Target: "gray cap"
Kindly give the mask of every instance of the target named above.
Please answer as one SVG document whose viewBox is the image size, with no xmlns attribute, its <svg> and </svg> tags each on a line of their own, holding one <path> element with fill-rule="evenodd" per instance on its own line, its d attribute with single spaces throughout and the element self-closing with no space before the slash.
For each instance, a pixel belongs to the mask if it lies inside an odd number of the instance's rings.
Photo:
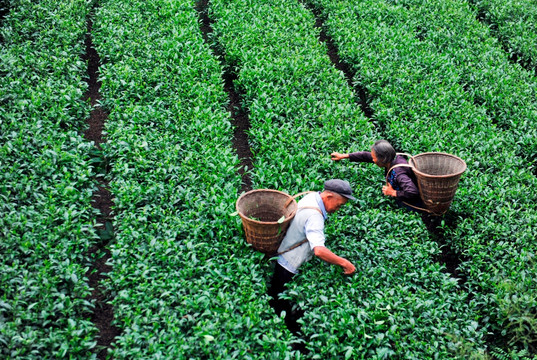
<svg viewBox="0 0 537 360">
<path fill-rule="evenodd" d="M 352 190 L 348 181 L 337 179 L 333 179 L 325 181 L 324 186 L 324 190 L 331 191 L 351 200 L 356 200 L 352 195 Z"/>
</svg>

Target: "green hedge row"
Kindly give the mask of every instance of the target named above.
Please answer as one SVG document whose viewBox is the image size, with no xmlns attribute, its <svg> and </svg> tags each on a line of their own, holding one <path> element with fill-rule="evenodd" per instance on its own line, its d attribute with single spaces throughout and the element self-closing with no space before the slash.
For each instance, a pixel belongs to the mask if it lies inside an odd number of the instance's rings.
<svg viewBox="0 0 537 360">
<path fill-rule="evenodd" d="M 507 55 L 499 45 L 496 39 L 490 36 L 490 30 L 475 19 L 475 15 L 466 2 L 457 0 L 437 1 L 406 0 L 398 3 L 406 8 L 405 14 L 408 18 L 400 21 L 410 22 L 419 34 L 419 39 L 432 51 L 452 59 L 448 62 L 453 68 L 450 72 L 449 77 L 459 77 L 458 81 L 479 109 L 483 109 L 492 122 L 505 131 L 512 132 L 515 140 L 512 146 L 518 151 L 518 155 L 526 159 L 535 166 L 534 162 L 537 157 L 537 130 L 535 126 L 537 119 L 537 81 L 533 74 L 510 62 Z M 531 11 L 532 7 L 528 5 L 527 10 Z"/>
<path fill-rule="evenodd" d="M 85 1 L 36 1 L 15 0 L 3 3 L 9 10 L 2 22 L 0 52 L 0 251 L 0 355 L 2 359 L 93 358 L 91 350 L 95 345 L 96 328 L 89 319 L 92 306 L 88 300 L 90 290 L 86 273 L 92 261 L 88 253 L 97 238 L 94 228 L 96 214 L 91 205 L 92 192 L 96 189 L 90 155 L 93 145 L 83 139 L 81 132 L 89 115 L 89 105 L 82 99 L 88 85 L 83 80 L 88 67 L 81 59 L 84 49 L 84 38 L 89 4 Z"/>
<path fill-rule="evenodd" d="M 227 109 L 228 97 L 224 91 L 221 66 L 203 39 L 193 1 L 130 1 L 106 0 L 99 5 L 94 24 L 95 45 L 104 63 L 100 67 L 104 105 L 109 113 L 104 151 L 110 165 L 110 189 L 114 197 L 115 240 L 111 247 L 111 270 L 107 285 L 113 296 L 114 324 L 122 330 L 115 340 L 109 355 L 115 359 L 187 359 L 251 359 L 256 358 L 283 359 L 292 357 L 291 338 L 281 318 L 274 315 L 265 294 L 265 265 L 260 254 L 253 253 L 239 234 L 240 225 L 232 215 L 241 179 L 237 169 L 240 163 L 232 148 L 233 129 Z"/>
<path fill-rule="evenodd" d="M 252 176 L 255 188 L 276 188 L 292 194 L 306 190 L 321 190 L 323 181 L 331 177 L 347 178 L 355 186 L 359 200 L 331 217 L 328 223 L 328 247 L 357 264 L 358 274 L 348 278 L 342 276 L 341 269 L 314 259 L 303 267 L 303 272 L 291 284 L 286 296 L 306 311 L 301 323 L 309 358 L 386 358 L 394 355 L 412 358 L 443 358 L 483 353 L 485 329 L 478 329 L 479 316 L 474 306 L 467 304 L 468 296 L 434 259 L 439 252 L 438 244 L 430 240 L 418 216 L 394 208 L 392 203 L 381 195 L 382 170 L 362 164 L 359 170 L 348 165 L 335 164 L 329 160 L 330 151 L 367 150 L 379 136 L 370 123 L 363 115 L 342 73 L 338 72 L 329 61 L 326 47 L 319 43 L 314 15 L 297 1 L 228 1 L 213 0 L 209 7 L 209 15 L 214 22 L 212 40 L 223 52 L 226 63 L 238 76 L 235 85 L 243 96 L 243 107 L 248 111 L 252 128 L 249 134 L 254 154 Z"/>
<path fill-rule="evenodd" d="M 471 0 L 470 3 L 477 11 L 479 16 L 491 29 L 494 35 L 498 37 L 504 48 L 512 55 L 516 56 L 518 61 L 524 66 L 537 70 L 537 49 L 534 47 L 537 42 L 537 6 L 534 1 L 528 0 L 506 1 L 492 0 Z"/>
<path fill-rule="evenodd" d="M 446 151 L 463 157 L 469 166 L 449 215 L 456 226 L 444 225 L 445 238 L 467 259 L 459 268 L 469 277 L 464 290 L 433 259 L 441 252 L 416 215 L 398 209 L 380 194 L 381 171 L 373 166 L 331 163 L 329 152 L 365 150 L 380 136 L 361 112 L 344 76 L 333 68 L 319 39 L 313 14 L 296 1 L 211 1 L 209 9 L 215 31 L 211 36 L 214 48 L 223 49 L 226 66 L 239 75 L 235 83 L 250 118 L 254 169 L 250 171 L 256 188 L 276 188 L 292 194 L 307 190 L 321 190 L 323 181 L 333 176 L 350 180 L 360 199 L 331 217 L 327 225 L 328 247 L 357 264 L 358 274 L 344 278 L 339 268 L 314 260 L 306 264 L 285 295 L 307 311 L 301 322 L 310 358 L 424 358 L 482 358 L 487 331 L 526 348 L 535 341 L 536 276 L 534 268 L 535 178 L 526 164 L 534 155 L 535 85 L 527 73 L 508 63 L 495 42 L 473 18 L 466 4 L 410 1 L 391 3 L 370 0 L 361 3 L 310 1 L 321 13 L 342 57 L 357 74 L 355 82 L 367 90 L 375 120 L 397 147 L 409 152 Z M 271 271 L 263 257 L 246 246 L 238 219 L 231 216 L 241 180 L 237 172 L 238 160 L 231 148 L 232 133 L 219 63 L 202 39 L 194 1 L 154 2 L 108 0 L 99 4 L 94 25 L 95 42 L 103 61 L 100 69 L 104 107 L 110 112 L 103 149 L 112 170 L 108 176 L 114 199 L 115 231 L 108 287 L 113 295 L 115 323 L 122 331 L 109 353 L 114 358 L 301 358 L 289 345 L 298 339 L 290 334 L 269 306 L 265 291 Z M 94 358 L 96 327 L 89 322 L 88 250 L 96 240 L 91 196 L 96 187 L 90 154 L 93 146 L 80 136 L 91 107 L 83 101 L 85 65 L 81 58 L 90 2 L 11 1 L 1 29 L 0 60 L 0 225 L 2 257 L 0 264 L 0 354 L 7 358 Z"/>
<path fill-rule="evenodd" d="M 256 187 L 275 188 L 297 193 L 306 188 L 318 187 L 330 172 L 329 152 L 345 143 L 358 141 L 368 147 L 373 137 L 372 128 L 356 105 L 352 92 L 346 88 L 346 81 L 343 75 L 335 70 L 326 54 L 326 48 L 318 42 L 313 15 L 295 2 L 279 1 L 273 4 L 275 11 L 271 13 L 272 4 L 241 1 L 233 5 L 213 0 L 209 7 L 210 16 L 216 21 L 214 38 L 224 49 L 226 63 L 231 72 L 240 73 L 235 83 L 236 90 L 243 94 L 244 106 L 248 111 L 252 128 L 250 139 L 256 170 L 250 174 Z M 232 28 L 230 22 L 238 22 L 238 11 L 243 20 Z M 307 154 L 301 152 L 306 146 L 311 150 Z M 360 129 L 364 134 L 355 133 L 355 128 Z M 347 120 L 345 125 L 340 125 L 343 120 Z"/>
<path fill-rule="evenodd" d="M 420 36 L 420 20 L 413 21 L 417 15 L 409 7 L 374 0 L 355 4 L 320 0 L 311 2 L 323 14 L 327 31 L 337 44 L 340 55 L 356 72 L 355 82 L 367 90 L 376 121 L 384 125 L 387 136 L 395 141 L 399 147 L 413 154 L 430 151 L 440 151 L 455 154 L 466 160 L 469 168 L 463 177 L 449 216 L 455 220 L 455 225 L 444 228 L 446 240 L 466 259 L 459 268 L 469 277 L 466 286 L 471 297 L 470 304 L 480 307 L 480 326 L 510 343 L 528 347 L 535 340 L 536 274 L 533 260 L 535 249 L 533 238 L 536 231 L 535 194 L 531 189 L 535 188 L 537 180 L 528 167 L 528 160 L 520 156 L 519 139 L 515 131 L 498 129 L 485 105 L 479 106 L 461 81 L 462 70 L 456 66 L 451 53 L 439 52 L 426 37 Z M 451 38 L 466 34 L 462 30 L 451 30 Z M 482 76 L 476 69 L 475 77 Z"/>
</svg>

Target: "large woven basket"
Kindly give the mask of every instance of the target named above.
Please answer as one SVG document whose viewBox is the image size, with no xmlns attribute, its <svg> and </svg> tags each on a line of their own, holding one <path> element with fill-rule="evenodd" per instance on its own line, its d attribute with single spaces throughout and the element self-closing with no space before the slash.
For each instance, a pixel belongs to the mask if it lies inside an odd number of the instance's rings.
<svg viewBox="0 0 537 360">
<path fill-rule="evenodd" d="M 297 203 L 294 197 L 278 190 L 264 189 L 257 189 L 245 193 L 240 196 L 236 203 L 236 208 L 241 218 L 247 241 L 255 249 L 266 254 L 272 255 L 276 252 L 284 236 L 291 221 L 295 216 L 297 209 Z M 282 217 L 286 217 L 283 221 L 279 221 Z"/>
<path fill-rule="evenodd" d="M 467 168 L 466 163 L 460 158 L 451 154 L 436 152 L 417 154 L 409 159 L 409 163 L 412 167 L 417 179 L 419 189 L 421 198 L 428 210 L 433 214 L 440 215 L 446 212 L 450 206 L 455 195 L 461 175 Z"/>
</svg>

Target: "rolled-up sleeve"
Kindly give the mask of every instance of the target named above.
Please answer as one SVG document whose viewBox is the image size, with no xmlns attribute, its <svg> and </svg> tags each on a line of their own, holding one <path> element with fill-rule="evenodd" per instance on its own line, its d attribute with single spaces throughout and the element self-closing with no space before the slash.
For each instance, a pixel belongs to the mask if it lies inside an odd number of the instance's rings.
<svg viewBox="0 0 537 360">
<path fill-rule="evenodd" d="M 305 231 L 306 237 L 309 243 L 312 250 L 317 246 L 325 246 L 324 222 L 324 218 L 321 214 L 317 214 L 309 217 L 305 224 Z"/>
</svg>

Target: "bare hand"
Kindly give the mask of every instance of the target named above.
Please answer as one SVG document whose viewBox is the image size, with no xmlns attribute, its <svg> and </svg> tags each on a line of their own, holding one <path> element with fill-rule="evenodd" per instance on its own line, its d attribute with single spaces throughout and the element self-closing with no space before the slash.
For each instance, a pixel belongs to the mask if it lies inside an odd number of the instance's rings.
<svg viewBox="0 0 537 360">
<path fill-rule="evenodd" d="M 334 151 L 331 155 L 331 160 L 336 161 L 338 161 L 347 158 L 348 156 L 347 154 L 343 154 L 335 152 Z"/>
<path fill-rule="evenodd" d="M 389 196 L 396 197 L 397 194 L 395 189 L 388 183 L 382 187 L 382 191 L 384 195 Z"/>
<path fill-rule="evenodd" d="M 343 265 L 342 265 L 344 272 L 345 275 L 349 275 L 353 274 L 356 270 L 355 266 L 349 261 L 345 259 L 345 261 Z"/>
</svg>

